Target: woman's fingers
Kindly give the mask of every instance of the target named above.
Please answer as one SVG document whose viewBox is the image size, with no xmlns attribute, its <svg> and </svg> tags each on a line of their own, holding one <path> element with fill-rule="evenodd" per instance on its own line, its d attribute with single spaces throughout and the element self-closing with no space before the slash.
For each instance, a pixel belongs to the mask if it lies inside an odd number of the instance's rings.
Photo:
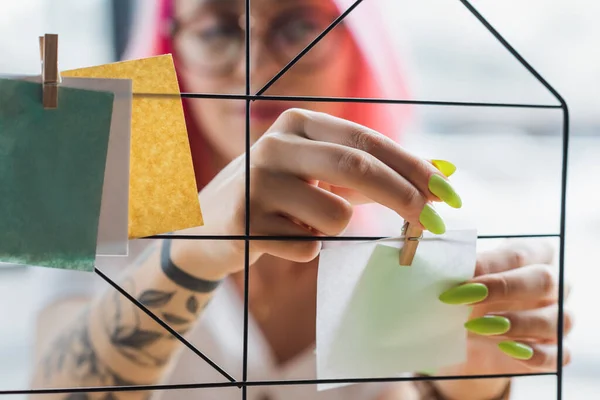
<svg viewBox="0 0 600 400">
<path fill-rule="evenodd" d="M 504 314 L 503 317 L 510 321 L 510 329 L 503 336 L 510 337 L 516 339 L 534 339 L 541 342 L 550 343 L 555 343 L 557 338 L 558 318 L 558 307 L 554 306 L 536 310 L 531 310 Z M 568 309 L 564 309 L 563 320 L 563 335 L 566 336 L 571 332 L 573 325 L 573 313 Z"/>
<path fill-rule="evenodd" d="M 358 124 L 322 113 L 293 109 L 287 111 L 274 125 L 271 131 L 288 132 L 294 132 L 314 141 L 327 142 L 362 151 L 373 156 L 409 181 L 431 202 L 440 199 L 453 207 L 458 208 L 462 206 L 461 198 L 452 187 L 438 167 L 408 152 L 392 140 L 381 134 Z M 448 164 L 438 164 L 448 170 Z"/>
<path fill-rule="evenodd" d="M 306 240 L 290 241 L 260 240 L 253 240 L 250 244 L 250 253 L 266 253 L 281 258 L 300 263 L 308 262 L 316 258 L 321 249 L 321 242 L 317 240 Z M 259 220 L 251 226 L 253 235 L 269 236 L 275 234 L 272 232 L 278 232 L 277 235 L 292 236 L 314 236 L 315 233 L 283 216 L 275 215 L 269 215 Z"/>
<path fill-rule="evenodd" d="M 557 280 L 553 268 L 547 265 L 530 265 L 530 266 L 493 274 L 484 275 L 476 277 L 469 282 L 450 289 L 440 295 L 440 301 L 449 304 L 475 304 L 483 306 L 495 303 L 530 302 L 538 302 L 543 299 L 556 298 L 557 290 Z"/>
<path fill-rule="evenodd" d="M 274 174 L 266 170 L 252 174 L 255 182 L 260 189 L 253 193 L 254 184 L 251 188 L 251 198 L 260 205 L 261 211 L 265 214 L 276 214 L 286 216 L 293 220 L 310 227 L 317 232 L 330 236 L 335 236 L 341 234 L 347 226 L 352 216 L 353 209 L 350 203 L 341 197 L 293 176 Z M 280 234 L 276 225 L 270 234 Z M 255 218 L 251 212 L 251 225 Z"/>
<path fill-rule="evenodd" d="M 546 372 L 556 371 L 558 364 L 558 350 L 556 346 L 552 345 L 531 344 L 527 342 L 520 342 L 508 340 L 509 341 L 503 341 L 498 344 L 498 348 L 507 356 L 513 359 L 518 360 L 526 366 L 535 371 Z M 567 346 L 563 346 L 563 350 L 562 365 L 570 364 L 571 356 L 570 350 Z"/>
<path fill-rule="evenodd" d="M 554 268 L 548 265 L 535 264 L 525 267 L 494 274 L 485 275 L 474 278 L 472 282 L 482 284 L 488 288 L 488 296 L 478 304 L 481 305 L 497 302 L 525 302 L 538 301 L 542 299 L 555 299 L 558 293 L 557 278 Z"/>
<path fill-rule="evenodd" d="M 252 161 L 255 166 L 284 174 L 293 175 L 308 181 L 315 180 L 322 181 L 356 190 L 362 193 L 367 197 L 393 210 L 412 223 L 421 223 L 424 228 L 439 234 L 445 232 L 445 226 L 441 218 L 428 202 L 426 197 L 409 181 L 369 153 L 335 144 L 301 139 L 292 135 L 279 135 L 271 134 L 263 137 L 255 146 Z"/>
<path fill-rule="evenodd" d="M 507 244 L 496 249 L 478 254 L 475 272 L 475 276 L 497 273 L 519 268 L 527 265 L 536 264 L 551 264 L 553 259 L 553 248 L 549 242 L 537 240 L 510 240 Z"/>
<path fill-rule="evenodd" d="M 361 193 L 355 190 L 339 186 L 327 185 L 327 188 L 325 189 L 345 199 L 354 206 L 373 203 L 373 200 L 367 197 Z"/>
<path fill-rule="evenodd" d="M 465 325 L 466 329 L 475 334 L 479 335 L 500 337 L 515 340 L 532 340 L 536 342 L 549 343 L 555 342 L 557 337 L 558 317 L 558 307 L 555 305 L 549 307 L 533 310 L 514 312 L 508 312 L 485 316 L 469 320 Z M 566 336 L 570 333 L 573 325 L 573 317 L 571 311 L 565 308 L 563 316 L 563 335 Z"/>
</svg>

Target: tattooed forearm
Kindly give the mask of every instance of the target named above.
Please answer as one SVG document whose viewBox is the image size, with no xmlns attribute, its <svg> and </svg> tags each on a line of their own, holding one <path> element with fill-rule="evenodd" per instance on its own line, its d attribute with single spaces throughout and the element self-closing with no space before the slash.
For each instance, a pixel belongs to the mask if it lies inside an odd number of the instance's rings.
<svg viewBox="0 0 600 400">
<path fill-rule="evenodd" d="M 91 302 L 84 313 L 72 324 L 66 325 L 62 333 L 49 347 L 39 362 L 35 381 L 45 387 L 130 386 L 156 384 L 163 382 L 170 363 L 177 359 L 181 345 L 175 337 L 119 292 L 111 288 L 107 293 Z M 153 251 L 145 253 L 125 274 L 119 285 L 146 308 L 180 334 L 184 335 L 193 329 L 200 315 L 212 296 L 212 290 L 206 291 L 207 287 L 213 289 L 217 286 L 217 282 L 199 283 L 200 279 L 184 282 L 185 275 L 176 271 L 177 267 L 170 260 L 169 246 L 163 246 L 161 251 L 155 246 Z M 52 397 L 52 399 L 127 400 L 150 398 L 146 392 L 130 392 L 80 393 Z M 161 260 L 170 262 L 167 275 Z"/>
</svg>

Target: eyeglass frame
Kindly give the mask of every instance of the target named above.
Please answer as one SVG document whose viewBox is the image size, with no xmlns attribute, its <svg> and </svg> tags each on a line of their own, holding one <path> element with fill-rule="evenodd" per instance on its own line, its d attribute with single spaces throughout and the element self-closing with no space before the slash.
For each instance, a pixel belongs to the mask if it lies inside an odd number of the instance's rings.
<svg viewBox="0 0 600 400">
<path fill-rule="evenodd" d="M 178 64 L 180 62 L 183 67 L 189 70 L 198 70 L 204 68 L 191 67 L 183 60 L 175 44 L 177 39 L 178 34 L 184 30 L 186 25 L 193 23 L 193 19 L 187 22 L 182 22 L 177 18 L 171 17 L 167 25 L 168 34 L 171 40 L 173 54 Z M 326 57 L 315 60 L 309 64 L 302 63 L 308 59 L 306 54 L 287 74 L 294 73 L 307 74 L 313 72 L 315 65 L 323 65 L 323 60 L 330 60 L 334 58 L 335 52 L 330 51 L 325 53 Z M 286 61 L 282 61 L 281 52 L 273 49 L 274 46 L 269 44 L 269 41 L 263 41 L 264 46 L 275 59 L 283 68 L 293 57 L 286 56 Z M 202 73 L 207 76 L 226 76 L 231 74 L 239 61 L 239 58 L 236 62 L 232 62 L 231 65 L 218 72 L 208 72 L 209 67 Z M 325 38 L 323 38 L 319 43 L 328 38 L 329 39 L 336 38 L 331 33 L 335 31 L 347 33 L 346 26 L 342 20 Z M 245 19 L 244 13 L 240 17 L 239 29 L 245 33 L 248 30 L 243 27 Z M 339 13 L 330 13 L 332 23 L 339 15 Z M 244 57 L 244 52 L 240 51 L 240 59 Z M 266 31 L 273 30 L 272 25 Z M 314 50 L 315 45 L 307 54 Z M 307 47 L 312 41 L 313 39 L 307 43 Z M 339 46 L 333 46 L 334 49 Z M 349 37 L 347 34 L 343 36 Z"/>
</svg>

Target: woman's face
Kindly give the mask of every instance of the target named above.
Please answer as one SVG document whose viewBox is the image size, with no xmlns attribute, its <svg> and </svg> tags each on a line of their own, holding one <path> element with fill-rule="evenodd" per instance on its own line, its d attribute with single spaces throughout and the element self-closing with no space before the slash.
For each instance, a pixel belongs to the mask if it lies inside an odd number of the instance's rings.
<svg viewBox="0 0 600 400">
<path fill-rule="evenodd" d="M 221 94 L 246 94 L 245 31 L 244 0 L 175 0 L 175 17 L 177 27 L 174 36 L 174 52 L 185 89 L 189 92 Z M 251 0 L 251 37 L 250 92 L 254 95 L 282 68 L 333 21 L 340 14 L 331 0 Z M 310 51 L 264 94 L 270 95 L 293 96 L 322 96 L 337 97 L 349 95 L 354 72 L 352 68 L 357 52 L 345 28 L 341 25 L 335 29 Z M 228 162 L 245 151 L 245 102 L 240 100 L 223 100 L 195 99 L 190 101 L 190 106 L 209 144 L 223 162 Z M 251 103 L 251 139 L 255 142 L 285 109 L 299 107 L 339 115 L 344 103 L 324 103 L 262 100 Z"/>
</svg>

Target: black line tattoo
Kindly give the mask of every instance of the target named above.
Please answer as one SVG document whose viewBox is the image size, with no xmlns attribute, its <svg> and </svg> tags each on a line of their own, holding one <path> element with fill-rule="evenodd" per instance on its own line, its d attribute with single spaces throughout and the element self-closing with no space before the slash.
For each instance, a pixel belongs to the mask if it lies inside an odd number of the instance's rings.
<svg viewBox="0 0 600 400">
<path fill-rule="evenodd" d="M 69 394 L 66 398 L 66 400 L 86 400 L 90 399 L 89 395 L 86 393 L 71 393 L 73 394 Z"/>
<path fill-rule="evenodd" d="M 106 307 L 103 316 L 103 325 L 112 345 L 122 355 L 137 365 L 145 367 L 161 367 L 167 364 L 170 359 L 153 355 L 150 348 L 160 340 L 172 335 L 167 332 L 162 332 L 160 327 L 156 330 L 148 330 L 141 327 L 141 311 L 118 292 L 114 291 L 110 296 L 111 307 Z M 150 307 L 156 307 L 163 306 L 169 303 L 175 294 L 153 290 L 148 290 L 139 295 L 139 301 Z M 135 294 L 135 285 L 131 278 L 122 283 L 122 287 L 130 293 Z"/>
<path fill-rule="evenodd" d="M 164 239 L 161 250 L 160 263 L 163 273 L 175 284 L 190 291 L 200 293 L 211 293 L 221 284 L 222 280 L 214 281 L 198 278 L 179 268 L 171 259 L 171 239 Z"/>
<path fill-rule="evenodd" d="M 50 380 L 53 376 L 61 374 L 70 374 L 82 386 L 109 386 L 136 385 L 136 383 L 125 379 L 99 359 L 90 339 L 88 326 L 89 310 L 86 310 L 78 319 L 73 327 L 69 331 L 57 338 L 50 348 L 43 361 L 45 379 Z M 81 393 L 77 393 L 68 395 L 67 400 L 85 399 L 89 398 L 89 394 Z M 102 400 L 110 400 L 113 395 L 108 393 Z"/>
<path fill-rule="evenodd" d="M 155 307 L 164 307 L 171 300 L 175 293 L 176 292 L 167 292 L 156 290 L 147 290 L 142 293 L 139 297 L 139 301 L 146 306 L 150 308 Z"/>
<path fill-rule="evenodd" d="M 191 314 L 196 315 L 198 311 L 199 305 L 199 303 L 195 296 L 191 295 L 188 299 L 186 303 L 186 308 Z"/>
<path fill-rule="evenodd" d="M 177 325 L 189 324 L 191 321 L 171 313 L 166 312 L 162 314 L 166 322 L 170 324 Z"/>
<path fill-rule="evenodd" d="M 66 396 L 65 400 L 118 400 L 118 397 L 112 392 L 101 394 L 99 398 L 96 394 L 94 398 L 93 395 L 86 393 L 72 393 Z M 151 395 L 147 394 L 143 396 L 145 399 L 149 399 Z"/>
</svg>

